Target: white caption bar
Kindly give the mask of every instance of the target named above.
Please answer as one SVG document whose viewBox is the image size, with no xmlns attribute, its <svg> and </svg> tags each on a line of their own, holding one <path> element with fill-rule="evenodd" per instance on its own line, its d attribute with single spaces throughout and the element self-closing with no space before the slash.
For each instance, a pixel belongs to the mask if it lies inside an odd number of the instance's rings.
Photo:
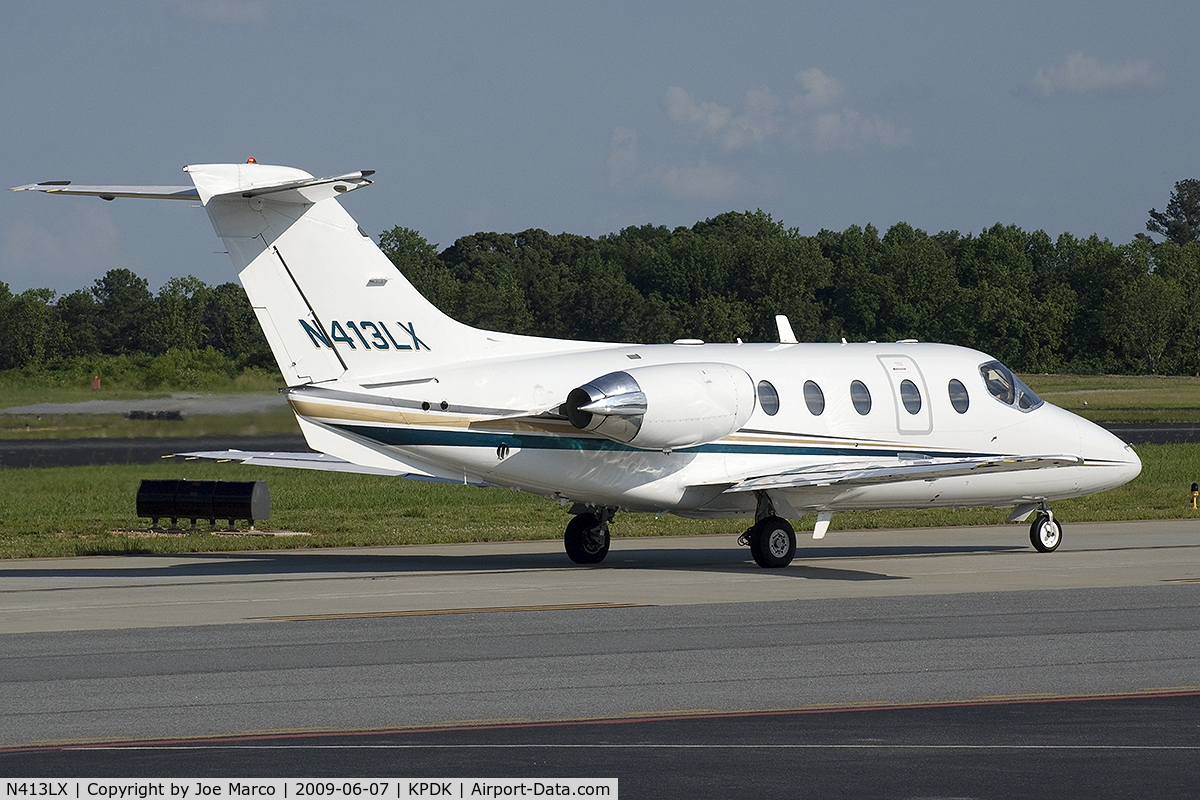
<svg viewBox="0 0 1200 800">
<path fill-rule="evenodd" d="M 1 800 L 149 800 L 154 797 L 181 800 L 205 800 L 252 797 L 276 800 L 398 800 L 404 798 L 472 798 L 565 797 L 618 798 L 618 780 L 614 778 L 514 778 L 364 779 L 360 778 L 318 779 L 297 778 L 281 779 L 224 778 L 218 779 L 178 779 L 156 778 L 119 779 L 106 778 L 34 779 L 0 779 Z"/>
</svg>

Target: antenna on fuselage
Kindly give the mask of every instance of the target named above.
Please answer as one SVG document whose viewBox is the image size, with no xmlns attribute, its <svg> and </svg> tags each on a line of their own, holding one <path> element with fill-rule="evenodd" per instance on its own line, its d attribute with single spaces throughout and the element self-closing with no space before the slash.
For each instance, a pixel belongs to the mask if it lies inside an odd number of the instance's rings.
<svg viewBox="0 0 1200 800">
<path fill-rule="evenodd" d="M 786 315 L 776 315 L 775 319 L 778 331 L 780 344 L 791 344 L 798 343 L 789 321 Z"/>
</svg>

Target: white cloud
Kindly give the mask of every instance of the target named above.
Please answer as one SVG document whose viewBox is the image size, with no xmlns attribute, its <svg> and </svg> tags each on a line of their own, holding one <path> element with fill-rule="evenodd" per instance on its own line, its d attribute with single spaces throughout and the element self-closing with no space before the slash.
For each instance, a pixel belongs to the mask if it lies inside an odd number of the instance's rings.
<svg viewBox="0 0 1200 800">
<path fill-rule="evenodd" d="M 814 66 L 797 72 L 793 77 L 801 91 L 785 102 L 768 88 L 757 88 L 746 91 L 740 112 L 710 100 L 699 100 L 686 88 L 673 85 L 664 92 L 663 105 L 669 121 L 704 143 L 719 147 L 719 154 L 713 146 L 694 166 L 644 166 L 639 163 L 637 132 L 627 128 L 615 128 L 610 140 L 607 168 L 611 188 L 618 189 L 636 184 L 676 198 L 704 201 L 734 197 L 754 183 L 759 190 L 774 181 L 779 172 L 779 163 L 752 165 L 756 153 L 777 159 L 782 156 L 779 146 L 790 146 L 803 151 L 855 151 L 875 148 L 894 149 L 910 144 L 912 134 L 883 118 L 863 113 L 847 105 L 847 91 L 842 82 Z M 723 157 L 737 152 L 737 169 L 723 164 Z"/>
<path fill-rule="evenodd" d="M 660 172 L 657 176 L 657 182 L 666 194 L 675 198 L 691 200 L 712 200 L 730 196 L 744 181 L 738 172 L 710 164 L 702 159 L 697 166 L 672 168 Z"/>
<path fill-rule="evenodd" d="M 802 91 L 791 99 L 783 110 L 777 97 L 768 89 L 753 89 L 746 93 L 741 114 L 712 101 L 697 102 L 690 92 L 680 87 L 667 89 L 664 101 L 669 118 L 699 136 L 716 142 L 727 152 L 753 146 L 760 147 L 774 139 L 784 130 L 790 130 L 794 139 L 804 146 L 823 150 L 875 146 L 895 148 L 909 144 L 911 132 L 899 129 L 892 123 L 877 116 L 867 116 L 843 103 L 847 91 L 840 81 L 815 66 L 796 72 L 795 79 Z"/>
<path fill-rule="evenodd" d="M 775 114 L 779 102 L 770 91 L 765 89 L 754 89 L 747 92 L 744 101 L 744 113 L 735 116 L 733 111 L 712 101 L 696 102 L 688 91 L 680 87 L 669 87 L 664 99 L 668 115 L 672 120 L 689 128 L 698 135 L 715 139 L 725 151 L 729 151 L 763 143 L 777 132 L 778 124 Z"/>
<path fill-rule="evenodd" d="M 791 100 L 791 108 L 797 113 L 827 108 L 835 104 L 844 95 L 844 87 L 839 81 L 827 75 L 819 68 L 813 67 L 797 73 L 795 78 L 804 91 Z"/>
<path fill-rule="evenodd" d="M 268 15 L 267 0 L 178 0 L 177 7 L 180 16 L 218 24 L 233 25 L 266 22 Z"/>
<path fill-rule="evenodd" d="M 1077 52 L 1059 66 L 1039 69 L 1028 86 L 1035 96 L 1046 99 L 1059 95 L 1079 95 L 1103 92 L 1112 92 L 1150 88 L 1162 82 L 1162 76 L 1146 61 L 1131 61 L 1103 63 L 1096 59 Z"/>
<path fill-rule="evenodd" d="M 897 129 L 894 124 L 876 117 L 867 118 L 850 108 L 837 112 L 820 113 L 813 122 L 813 145 L 821 150 L 838 149 L 847 149 L 860 145 L 877 144 L 889 149 L 897 148 L 908 144 L 911 138 L 910 132 Z"/>
</svg>

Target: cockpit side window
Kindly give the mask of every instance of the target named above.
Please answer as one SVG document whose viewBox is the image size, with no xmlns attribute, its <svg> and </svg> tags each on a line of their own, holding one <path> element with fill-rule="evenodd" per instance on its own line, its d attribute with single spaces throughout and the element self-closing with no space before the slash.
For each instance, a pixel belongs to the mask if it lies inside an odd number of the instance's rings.
<svg viewBox="0 0 1200 800">
<path fill-rule="evenodd" d="M 1018 407 L 1023 411 L 1030 411 L 1042 405 L 1045 401 L 1043 400 L 1018 378 L 1014 377 L 1018 391 Z"/>
<path fill-rule="evenodd" d="M 1006 367 L 998 361 L 991 361 L 980 366 L 980 372 L 989 394 L 1004 404 L 1016 407 L 1023 412 L 1033 411 L 1045 402 L 1038 396 Z"/>
</svg>

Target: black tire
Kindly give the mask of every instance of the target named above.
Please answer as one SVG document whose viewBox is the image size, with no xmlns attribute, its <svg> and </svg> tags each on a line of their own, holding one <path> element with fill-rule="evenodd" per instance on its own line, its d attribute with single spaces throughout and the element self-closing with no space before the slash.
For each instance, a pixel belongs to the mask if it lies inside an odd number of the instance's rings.
<svg viewBox="0 0 1200 800">
<path fill-rule="evenodd" d="M 756 528 L 753 526 L 743 534 L 749 546 L 753 560 L 761 566 L 760 539 L 756 532 Z"/>
<path fill-rule="evenodd" d="M 764 519 L 755 524 L 750 532 L 751 551 L 756 563 L 762 568 L 782 568 L 788 566 L 793 560 L 796 550 L 796 539 L 794 529 L 784 518 L 772 516 Z"/>
<path fill-rule="evenodd" d="M 607 523 L 598 515 L 590 513 L 583 513 L 575 516 L 567 525 L 564 537 L 565 550 L 570 559 L 576 564 L 594 564 L 602 562 L 609 551 L 610 537 Z"/>
<path fill-rule="evenodd" d="M 1062 527 L 1060 523 L 1048 514 L 1039 513 L 1032 524 L 1030 530 L 1030 539 L 1033 546 L 1037 551 L 1045 553 L 1055 551 L 1062 541 Z"/>
</svg>

